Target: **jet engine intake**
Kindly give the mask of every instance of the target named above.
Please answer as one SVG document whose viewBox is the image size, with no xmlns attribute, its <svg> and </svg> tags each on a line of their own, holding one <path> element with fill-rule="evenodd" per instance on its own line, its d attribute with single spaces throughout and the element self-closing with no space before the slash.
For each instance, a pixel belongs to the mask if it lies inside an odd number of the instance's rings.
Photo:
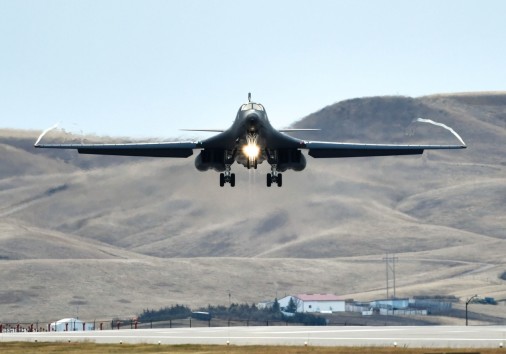
<svg viewBox="0 0 506 354">
<path fill-rule="evenodd" d="M 305 157 L 300 150 L 288 149 L 277 150 L 277 170 L 281 172 L 291 169 L 297 171 L 301 171 L 305 169 L 306 165 L 306 161 Z"/>
<path fill-rule="evenodd" d="M 223 150 L 214 150 L 203 149 L 195 159 L 195 167 L 200 171 L 206 171 L 210 169 L 217 171 L 222 172 L 226 170 L 224 154 Z"/>
</svg>

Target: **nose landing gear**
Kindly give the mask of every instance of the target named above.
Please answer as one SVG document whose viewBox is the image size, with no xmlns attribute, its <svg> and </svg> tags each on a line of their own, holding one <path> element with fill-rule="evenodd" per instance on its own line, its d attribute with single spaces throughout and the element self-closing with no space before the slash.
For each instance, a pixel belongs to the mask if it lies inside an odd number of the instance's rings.
<svg viewBox="0 0 506 354">
<path fill-rule="evenodd" d="M 247 169 L 251 169 L 253 167 L 255 169 L 257 169 L 257 164 L 258 166 L 257 159 L 258 158 L 248 158 L 247 163 Z"/>
</svg>

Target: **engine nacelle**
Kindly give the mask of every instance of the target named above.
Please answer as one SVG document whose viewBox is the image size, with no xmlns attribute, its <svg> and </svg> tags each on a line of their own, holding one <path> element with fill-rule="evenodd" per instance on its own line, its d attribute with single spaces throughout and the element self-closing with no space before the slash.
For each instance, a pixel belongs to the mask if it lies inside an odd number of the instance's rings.
<svg viewBox="0 0 506 354">
<path fill-rule="evenodd" d="M 300 150 L 294 150 L 291 149 L 287 150 L 278 150 L 278 155 L 277 170 L 284 173 L 287 169 L 291 169 L 297 171 L 302 171 L 306 166 L 306 161 L 305 157 Z"/>
<path fill-rule="evenodd" d="M 225 171 L 224 151 L 220 150 L 202 150 L 196 158 L 195 161 L 195 167 L 200 171 L 206 171 L 212 169 L 220 172 Z"/>
</svg>

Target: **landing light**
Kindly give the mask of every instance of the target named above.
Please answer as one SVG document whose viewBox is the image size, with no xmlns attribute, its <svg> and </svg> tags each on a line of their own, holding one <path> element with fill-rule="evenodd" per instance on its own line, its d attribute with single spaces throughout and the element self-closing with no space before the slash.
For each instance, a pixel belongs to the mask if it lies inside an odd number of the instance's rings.
<svg viewBox="0 0 506 354">
<path fill-rule="evenodd" d="M 250 159 L 254 159 L 254 158 L 258 157 L 259 153 L 260 153 L 260 149 L 258 145 L 250 143 L 250 144 L 244 146 L 243 149 L 244 154 Z"/>
</svg>

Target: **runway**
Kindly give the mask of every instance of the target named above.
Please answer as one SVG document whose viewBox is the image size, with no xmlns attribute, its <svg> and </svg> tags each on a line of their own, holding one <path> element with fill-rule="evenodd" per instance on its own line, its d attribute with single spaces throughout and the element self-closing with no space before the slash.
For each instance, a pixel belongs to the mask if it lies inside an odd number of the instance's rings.
<svg viewBox="0 0 506 354">
<path fill-rule="evenodd" d="M 506 326 L 484 326 L 468 327 L 462 326 L 370 327 L 354 327 L 348 326 L 342 327 L 268 326 L 270 327 L 216 327 L 163 329 L 113 330 L 78 332 L 22 333 L 4 333 L 0 335 L 1 341 L 89 341 L 97 343 L 120 343 L 186 344 L 251 345 L 281 345 L 302 346 L 306 344 L 310 346 L 380 346 L 452 348 L 497 348 L 505 343 Z"/>
</svg>

